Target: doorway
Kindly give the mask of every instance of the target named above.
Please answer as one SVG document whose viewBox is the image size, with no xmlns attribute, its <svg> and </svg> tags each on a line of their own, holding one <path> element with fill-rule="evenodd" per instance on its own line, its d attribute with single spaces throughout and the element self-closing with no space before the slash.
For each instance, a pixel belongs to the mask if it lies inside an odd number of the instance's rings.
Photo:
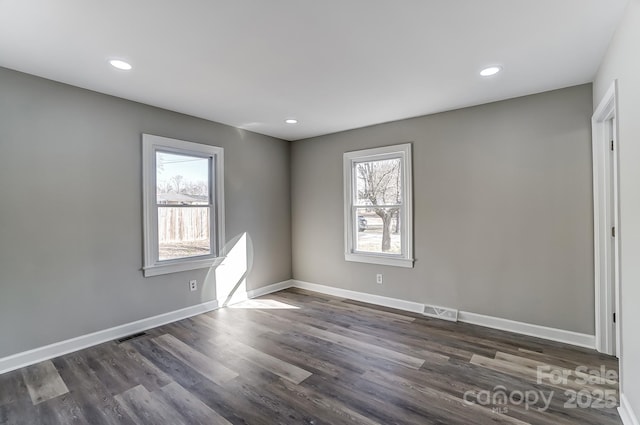
<svg viewBox="0 0 640 425">
<path fill-rule="evenodd" d="M 619 266 L 621 229 L 619 220 L 618 153 L 616 104 L 616 82 L 614 82 L 593 114 L 592 124 L 593 174 L 594 204 L 594 252 L 595 274 L 595 308 L 596 324 L 595 328 L 596 348 L 600 352 L 618 356 L 620 352 L 620 271 Z"/>
</svg>

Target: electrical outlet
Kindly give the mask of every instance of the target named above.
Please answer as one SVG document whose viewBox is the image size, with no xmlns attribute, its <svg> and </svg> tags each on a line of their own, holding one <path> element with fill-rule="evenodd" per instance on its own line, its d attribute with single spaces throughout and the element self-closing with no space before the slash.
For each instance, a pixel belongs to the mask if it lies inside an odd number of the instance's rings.
<svg viewBox="0 0 640 425">
<path fill-rule="evenodd" d="M 379 284 L 383 284 L 383 275 L 382 273 L 378 273 L 377 275 L 376 273 L 376 283 Z"/>
<path fill-rule="evenodd" d="M 190 291 L 196 291 L 197 289 L 197 280 L 191 280 L 189 283 L 189 287 Z"/>
</svg>

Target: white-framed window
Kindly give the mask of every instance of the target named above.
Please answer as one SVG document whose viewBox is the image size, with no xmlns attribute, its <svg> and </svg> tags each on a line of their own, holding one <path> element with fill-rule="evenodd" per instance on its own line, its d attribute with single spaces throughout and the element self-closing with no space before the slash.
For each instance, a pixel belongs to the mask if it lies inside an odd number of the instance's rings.
<svg viewBox="0 0 640 425">
<path fill-rule="evenodd" d="M 411 164 L 411 143 L 344 153 L 344 209 L 345 231 L 345 260 L 403 267 L 413 267 L 412 177 Z"/>
<path fill-rule="evenodd" d="M 223 148 L 152 135 L 143 133 L 143 182 L 144 262 L 143 270 L 145 277 L 201 268 L 206 268 L 217 264 L 223 259 L 224 231 L 224 153 Z"/>
</svg>

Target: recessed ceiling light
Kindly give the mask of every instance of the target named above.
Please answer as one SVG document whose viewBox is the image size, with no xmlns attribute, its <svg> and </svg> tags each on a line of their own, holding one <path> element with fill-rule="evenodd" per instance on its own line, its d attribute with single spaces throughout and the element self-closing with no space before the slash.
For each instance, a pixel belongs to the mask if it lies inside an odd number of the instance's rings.
<svg viewBox="0 0 640 425">
<path fill-rule="evenodd" d="M 124 61 L 115 59 L 109 61 L 110 64 L 114 67 L 121 70 L 131 70 L 132 66 L 128 63 Z"/>
<path fill-rule="evenodd" d="M 485 77 L 494 75 L 498 73 L 502 70 L 502 67 L 498 66 L 492 66 L 484 69 L 480 72 L 480 75 Z"/>
<path fill-rule="evenodd" d="M 298 120 L 296 119 L 286 119 L 285 122 L 287 124 L 297 124 L 298 122 Z"/>
</svg>

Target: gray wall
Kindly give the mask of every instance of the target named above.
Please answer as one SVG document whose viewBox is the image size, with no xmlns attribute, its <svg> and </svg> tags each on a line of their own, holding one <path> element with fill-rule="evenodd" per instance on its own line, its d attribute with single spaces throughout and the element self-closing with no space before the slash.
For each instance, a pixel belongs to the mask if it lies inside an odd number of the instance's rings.
<svg viewBox="0 0 640 425">
<path fill-rule="evenodd" d="M 249 241 L 251 267 L 247 276 L 247 290 L 291 278 L 291 263 L 289 146 L 287 142 L 218 124 L 61 84 L 0 68 L 0 357 L 217 298 L 205 269 L 148 278 L 142 277 L 141 133 L 145 132 L 184 140 L 221 146 L 225 149 L 226 235 L 230 242 L 246 231 Z M 187 286 L 189 279 L 199 279 L 199 292 L 189 292 Z"/>
<path fill-rule="evenodd" d="M 590 334 L 594 331 L 593 232 L 590 121 L 592 110 L 591 84 L 444 113 L 374 126 L 292 143 L 293 279 L 413 301 L 452 307 L 461 310 Z M 413 141 L 415 268 L 407 269 L 349 262 L 344 261 L 342 156 L 345 151 L 395 144 Z M 377 272 L 384 272 L 384 286 L 374 283 Z"/>
<path fill-rule="evenodd" d="M 587 85 L 466 109 L 370 127 L 289 144 L 276 139 L 34 77 L 0 68 L 0 287 L 0 357 L 217 298 L 206 269 L 149 278 L 142 278 L 141 136 L 143 132 L 225 147 L 227 241 L 233 241 L 246 232 L 249 240 L 247 290 L 292 278 L 387 296 L 454 307 L 463 310 L 592 334 L 593 330 L 593 281 L 590 149 L 591 86 Z M 404 269 L 343 261 L 342 185 L 342 153 L 350 150 L 407 142 L 414 142 L 415 269 Z M 186 290 L 190 278 L 202 283 L 197 294 Z M 377 272 L 385 273 L 385 285 L 374 284 Z"/>
<path fill-rule="evenodd" d="M 594 83 L 594 106 L 597 106 L 614 79 L 618 79 L 618 121 L 620 204 L 621 277 L 622 317 L 621 390 L 634 408 L 636 415 L 640 418 L 640 334 L 637 329 L 640 322 L 640 310 L 637 305 L 640 297 L 640 123 L 638 116 L 640 109 L 640 57 L 637 52 L 640 39 L 640 0 L 631 0 L 626 13 L 608 50 Z"/>
</svg>

